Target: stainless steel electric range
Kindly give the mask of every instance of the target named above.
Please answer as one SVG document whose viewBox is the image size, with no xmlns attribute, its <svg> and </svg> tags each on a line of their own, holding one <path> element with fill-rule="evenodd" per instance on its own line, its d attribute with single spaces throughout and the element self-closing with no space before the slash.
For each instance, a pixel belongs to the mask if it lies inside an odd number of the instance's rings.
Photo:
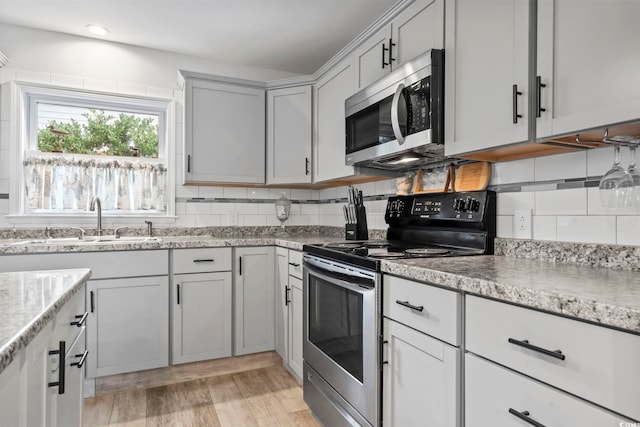
<svg viewBox="0 0 640 427">
<path fill-rule="evenodd" d="M 382 344 L 381 297 L 384 292 L 380 267 L 382 259 L 404 259 L 420 257 L 442 257 L 492 254 L 496 223 L 496 196 L 492 191 L 441 193 L 389 197 L 384 220 L 389 225 L 386 240 L 348 241 L 304 246 L 304 309 L 304 399 L 325 427 L 360 426 L 379 427 L 381 418 L 380 350 Z"/>
</svg>

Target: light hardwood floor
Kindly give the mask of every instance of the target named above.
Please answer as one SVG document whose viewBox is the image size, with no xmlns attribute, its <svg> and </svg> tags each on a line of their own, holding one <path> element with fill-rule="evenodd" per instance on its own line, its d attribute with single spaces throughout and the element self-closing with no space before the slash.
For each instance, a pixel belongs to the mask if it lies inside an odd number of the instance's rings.
<svg viewBox="0 0 640 427">
<path fill-rule="evenodd" d="M 188 426 L 193 427 L 244 427 L 267 426 L 285 427 L 289 426 L 320 427 L 303 400 L 301 387 L 283 366 L 278 356 L 273 351 L 261 354 L 223 359 L 216 361 L 189 364 L 105 378 L 97 382 L 97 397 L 85 399 L 83 411 L 83 427 L 113 426 L 124 427 Z"/>
</svg>

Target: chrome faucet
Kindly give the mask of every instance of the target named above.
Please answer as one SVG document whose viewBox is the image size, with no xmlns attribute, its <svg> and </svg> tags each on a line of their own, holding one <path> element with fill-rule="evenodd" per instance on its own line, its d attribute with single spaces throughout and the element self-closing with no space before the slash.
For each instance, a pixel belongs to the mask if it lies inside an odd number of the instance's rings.
<svg viewBox="0 0 640 427">
<path fill-rule="evenodd" d="M 99 198 L 97 197 L 93 197 L 91 201 L 89 209 L 92 211 L 96 210 L 96 204 L 97 206 L 97 224 L 96 235 L 98 236 L 102 236 L 103 232 L 102 225 L 102 219 L 101 202 Z"/>
</svg>

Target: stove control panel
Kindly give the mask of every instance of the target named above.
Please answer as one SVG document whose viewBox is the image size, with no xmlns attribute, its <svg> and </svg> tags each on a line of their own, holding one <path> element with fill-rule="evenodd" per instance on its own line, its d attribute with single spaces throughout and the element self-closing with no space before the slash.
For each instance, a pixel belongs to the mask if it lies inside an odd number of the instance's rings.
<svg viewBox="0 0 640 427">
<path fill-rule="evenodd" d="M 388 224 L 407 222 L 430 222 L 435 220 L 452 222 L 481 222 L 486 215 L 495 215 L 495 193 L 487 191 L 479 191 L 475 192 L 466 192 L 419 194 L 408 196 L 398 196 L 390 197 L 387 204 L 385 219 Z"/>
</svg>

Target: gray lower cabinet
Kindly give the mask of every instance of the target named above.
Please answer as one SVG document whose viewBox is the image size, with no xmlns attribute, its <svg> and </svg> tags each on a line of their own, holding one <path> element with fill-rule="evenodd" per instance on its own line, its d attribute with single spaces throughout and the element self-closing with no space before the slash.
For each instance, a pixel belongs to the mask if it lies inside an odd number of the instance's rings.
<svg viewBox="0 0 640 427">
<path fill-rule="evenodd" d="M 172 251 L 171 313 L 172 317 L 171 326 L 172 350 L 171 364 L 177 364 L 232 356 L 232 295 L 231 248 L 203 248 L 201 249 L 177 249 Z"/>
<path fill-rule="evenodd" d="M 234 249 L 235 311 L 235 355 L 240 355 L 271 350 L 274 350 L 274 246 L 266 247 L 240 247 Z"/>
<path fill-rule="evenodd" d="M 445 426 L 458 427 L 462 426 L 461 407 L 461 350 L 457 347 L 461 341 L 460 323 L 462 294 L 423 283 L 386 275 L 383 278 L 383 363 L 382 378 L 383 390 L 382 417 L 384 426 Z"/>
<path fill-rule="evenodd" d="M 173 288 L 172 319 L 172 364 L 177 364 L 232 356 L 232 285 L 231 272 L 218 272 L 216 273 L 184 274 L 174 276 Z"/>
<path fill-rule="evenodd" d="M 591 426 L 622 425 L 630 420 L 640 420 L 640 366 L 637 361 L 640 350 L 640 339 L 637 335 L 523 307 L 474 296 L 467 296 L 465 305 L 467 362 L 465 371 L 466 387 L 467 426 L 494 426 L 521 425 L 521 417 L 508 409 L 530 412 L 530 419 L 547 426 Z M 494 394 L 502 393 L 509 399 L 494 399 L 482 391 L 486 378 L 496 378 Z M 478 363 L 471 353 L 492 363 Z M 591 403 L 599 405 L 599 410 L 592 409 Z M 504 385 L 499 388 L 498 377 Z M 525 381 L 519 374 L 526 376 L 529 380 Z"/>
<path fill-rule="evenodd" d="M 303 376 L 303 356 L 302 352 L 303 342 L 303 296 L 302 267 L 302 253 L 277 246 L 276 252 L 275 317 L 275 350 L 282 358 L 284 363 L 300 380 Z"/>
<path fill-rule="evenodd" d="M 87 376 L 90 378 L 168 366 L 169 335 L 168 330 L 168 276 L 152 276 L 146 277 L 124 278 L 88 281 L 86 304 L 90 312 L 88 320 L 87 346 L 90 354 L 87 363 Z"/>
</svg>

